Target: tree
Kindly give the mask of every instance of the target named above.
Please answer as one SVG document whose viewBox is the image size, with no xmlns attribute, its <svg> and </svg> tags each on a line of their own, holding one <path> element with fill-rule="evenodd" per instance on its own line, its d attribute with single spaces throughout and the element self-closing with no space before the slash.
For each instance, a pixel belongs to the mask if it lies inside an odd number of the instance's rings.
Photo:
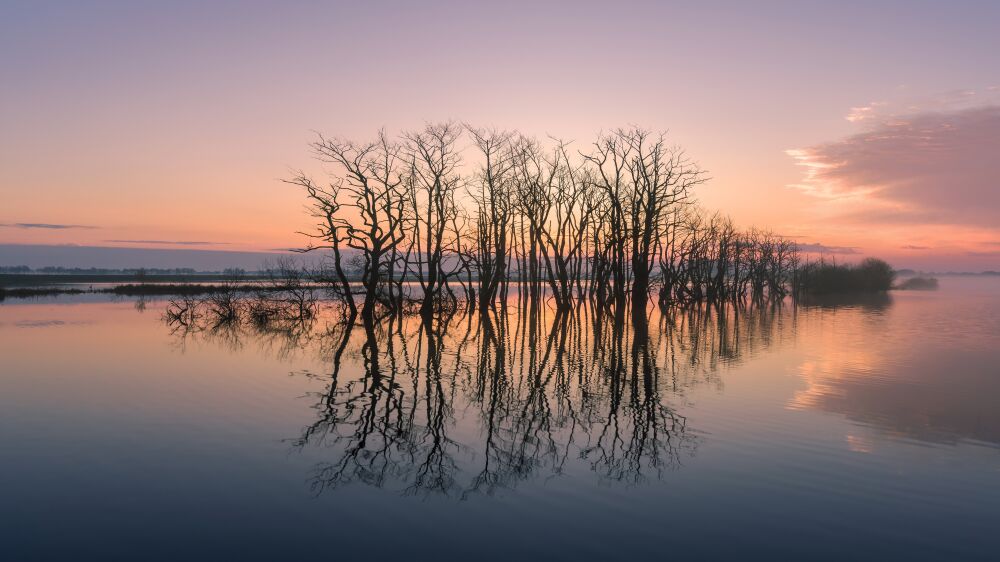
<svg viewBox="0 0 1000 562">
<path fill-rule="evenodd" d="M 406 211 L 405 219 L 409 237 L 409 245 L 406 255 L 406 269 L 414 275 L 420 290 L 420 315 L 427 320 L 432 318 L 435 305 L 450 274 L 446 270 L 445 257 L 449 250 L 454 250 L 457 240 L 447 238 L 449 224 L 456 220 L 458 211 L 456 193 L 460 185 L 460 178 L 457 171 L 460 160 L 456 144 L 462 130 L 454 122 L 427 126 L 422 131 L 405 135 L 405 153 L 408 169 L 405 177 Z"/>
<path fill-rule="evenodd" d="M 357 310 L 349 280 L 344 270 L 342 246 L 359 252 L 363 260 L 361 282 L 363 289 L 362 317 L 368 322 L 374 317 L 376 306 L 380 300 L 392 303 L 389 282 L 394 281 L 395 250 L 403 240 L 405 194 L 403 188 L 407 177 L 401 168 L 400 146 L 390 141 L 382 130 L 375 141 L 363 144 L 342 140 L 321 138 L 312 145 L 320 161 L 337 165 L 342 176 L 335 176 L 327 188 L 322 188 L 302 174 L 289 181 L 305 188 L 313 204 L 313 215 L 321 219 L 313 238 L 324 242 L 323 246 L 311 245 L 306 251 L 324 248 L 332 249 L 337 283 L 353 314 Z"/>
</svg>

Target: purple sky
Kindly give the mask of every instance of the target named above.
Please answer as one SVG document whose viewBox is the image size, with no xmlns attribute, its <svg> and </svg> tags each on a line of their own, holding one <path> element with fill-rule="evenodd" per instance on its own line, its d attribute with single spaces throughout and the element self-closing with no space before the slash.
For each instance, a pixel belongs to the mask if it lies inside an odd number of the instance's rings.
<svg viewBox="0 0 1000 562">
<path fill-rule="evenodd" d="M 0 26 L 0 243 L 262 251 L 304 244 L 295 232 L 309 227 L 300 193 L 280 183 L 292 167 L 318 171 L 306 147 L 315 132 L 357 138 L 370 138 L 380 126 L 396 132 L 448 118 L 576 140 L 583 147 L 599 130 L 631 123 L 667 131 L 713 178 L 698 194 L 702 206 L 730 213 L 739 224 L 766 227 L 850 259 L 875 253 L 902 267 L 929 269 L 1000 269 L 997 184 L 1000 143 L 1000 2 L 343 2 L 24 2 L 4 2 Z"/>
</svg>

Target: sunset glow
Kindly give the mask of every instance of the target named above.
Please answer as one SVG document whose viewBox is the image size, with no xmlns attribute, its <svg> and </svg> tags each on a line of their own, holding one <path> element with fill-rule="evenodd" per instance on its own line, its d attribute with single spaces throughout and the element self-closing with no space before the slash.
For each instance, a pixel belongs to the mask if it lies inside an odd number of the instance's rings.
<svg viewBox="0 0 1000 562">
<path fill-rule="evenodd" d="M 403 4 L 312 4 L 285 12 L 276 4 L 170 2 L 157 7 L 110 2 L 88 7 L 78 3 L 8 5 L 0 24 L 4 81 L 0 148 L 0 245 L 67 245 L 267 252 L 306 244 L 297 232 L 310 227 L 300 191 L 281 182 L 294 169 L 323 173 L 306 147 L 318 133 L 368 139 L 382 126 L 394 133 L 418 128 L 426 121 L 452 119 L 572 140 L 582 149 L 602 130 L 633 123 L 669 133 L 713 178 L 696 194 L 703 206 L 730 214 L 739 225 L 765 227 L 844 260 L 878 254 L 897 266 L 931 270 L 1000 270 L 996 154 L 1000 146 L 1000 77 L 994 3 L 961 10 L 942 4 L 913 9 L 906 3 L 808 5 L 776 2 L 763 9 L 737 3 L 716 6 L 709 15 L 689 7 L 630 2 L 610 14 L 602 4 L 506 6 L 502 9 L 463 3 L 441 3 L 429 9 Z"/>
</svg>

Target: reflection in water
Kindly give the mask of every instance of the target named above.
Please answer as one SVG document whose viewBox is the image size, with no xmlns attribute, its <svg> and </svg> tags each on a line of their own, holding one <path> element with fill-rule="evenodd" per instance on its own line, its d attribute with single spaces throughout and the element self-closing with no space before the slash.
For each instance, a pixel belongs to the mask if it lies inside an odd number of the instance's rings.
<svg viewBox="0 0 1000 562">
<path fill-rule="evenodd" d="M 655 314 L 644 322 L 633 322 L 583 306 L 567 313 L 543 306 L 503 307 L 496 314 L 459 313 L 429 324 L 416 317 L 390 317 L 384 323 L 360 325 L 323 321 L 323 315 L 275 326 L 205 318 L 192 312 L 185 321 L 170 321 L 180 346 L 194 335 L 237 350 L 248 337 L 282 357 L 308 344 L 323 352 L 330 367 L 328 388 L 315 397 L 316 418 L 293 442 L 297 448 L 324 447 L 331 459 L 316 466 L 310 481 L 316 494 L 355 482 L 401 489 L 406 494 L 440 494 L 463 498 L 510 488 L 529 478 L 554 476 L 583 466 L 603 482 L 642 483 L 678 466 L 697 444 L 696 434 L 678 409 L 686 388 L 705 382 L 721 385 L 718 371 L 791 334 L 780 334 L 785 308 L 776 303 L 758 307 L 702 305 Z"/>
<path fill-rule="evenodd" d="M 964 439 L 1000 445 L 1000 411 L 995 406 L 995 398 L 1000 392 L 1000 379 L 997 375 L 995 351 L 940 346 L 922 340 L 901 348 L 890 338 L 880 341 L 870 336 L 871 347 L 852 342 L 861 338 L 843 337 L 840 346 L 817 358 L 806 361 L 798 369 L 807 386 L 793 397 L 789 405 L 792 409 L 818 410 L 842 415 L 890 437 L 901 437 L 936 443 L 956 443 Z M 870 334 L 889 327 L 883 322 L 867 318 L 866 332 Z"/>
<path fill-rule="evenodd" d="M 796 303 L 800 306 L 808 308 L 834 309 L 845 308 L 855 308 L 870 312 L 882 312 L 888 309 L 892 302 L 892 296 L 886 292 L 875 292 L 873 293 L 838 293 L 814 295 L 804 294 L 797 297 Z"/>
<path fill-rule="evenodd" d="M 799 366 L 799 375 L 807 385 L 788 402 L 791 409 L 807 409 L 839 414 L 878 432 L 882 437 L 915 439 L 930 443 L 955 443 L 966 440 L 995 445 L 1000 444 L 1000 411 L 995 406 L 995 397 L 1000 391 L 1000 378 L 996 367 L 997 351 L 1000 347 L 1000 330 L 990 324 L 1000 313 L 1000 301 L 993 290 L 977 295 L 977 285 L 969 284 L 962 295 L 904 293 L 908 306 L 894 307 L 890 295 L 877 299 L 823 301 L 806 303 L 814 313 L 800 315 L 799 330 L 818 351 Z M 852 449 L 871 453 L 876 445 L 857 435 L 847 438 Z"/>
<path fill-rule="evenodd" d="M 1000 418 L 991 404 L 1000 383 L 991 368 L 996 350 L 942 344 L 942 334 L 911 334 L 908 327 L 928 324 L 936 313 L 941 331 L 961 333 L 966 342 L 984 342 L 968 324 L 974 313 L 931 308 L 937 296 L 908 295 L 907 299 L 923 299 L 921 307 L 894 308 L 892 295 L 876 295 L 832 296 L 750 306 L 704 305 L 653 311 L 645 322 L 634 322 L 584 305 L 566 313 L 544 306 L 508 306 L 488 315 L 460 312 L 428 325 L 416 317 L 391 317 L 375 325 L 348 325 L 336 309 L 309 318 L 255 323 L 190 309 L 168 322 L 180 347 L 193 336 L 236 351 L 250 343 L 283 359 L 313 348 L 331 366 L 328 373 L 305 373 L 330 383 L 316 398 L 317 419 L 292 440 L 297 448 L 326 447 L 332 460 L 316 468 L 311 485 L 317 493 L 354 482 L 463 497 L 513 487 L 521 480 L 562 474 L 580 465 L 601 481 L 637 484 L 678 466 L 699 442 L 684 413 L 686 390 L 702 383 L 722 388 L 721 370 L 778 344 L 805 338 L 811 351 L 797 369 L 805 385 L 786 401 L 790 409 L 834 412 L 883 434 L 949 444 L 965 439 L 1000 444 Z M 845 435 L 850 450 L 872 451 L 871 437 Z"/>
<path fill-rule="evenodd" d="M 971 440 L 1000 445 L 1000 411 L 995 407 L 1000 388 L 994 354 L 940 350 L 925 352 L 917 350 L 908 359 L 920 364 L 920 368 L 908 368 L 893 363 L 893 356 L 872 356 L 869 364 L 847 360 L 833 361 L 821 366 L 809 363 L 803 366 L 803 374 L 810 386 L 793 400 L 792 406 L 841 414 L 852 420 L 874 428 L 891 437 L 905 437 L 933 443 L 955 443 L 961 440 Z"/>
<path fill-rule="evenodd" d="M 946 280 L 939 292 L 895 292 L 889 304 L 787 302 L 780 307 L 694 307 L 655 313 L 638 325 L 583 308 L 561 316 L 551 310 L 511 307 L 487 318 L 458 314 L 427 327 L 417 318 L 398 318 L 376 326 L 347 328 L 335 309 L 300 322 L 289 316 L 256 323 L 248 313 L 223 322 L 200 307 L 165 325 L 153 319 L 171 308 L 152 300 L 142 315 L 127 301 L 26 302 L 0 305 L 0 451 L 7 558 L 148 558 L 150 540 L 160 545 L 160 558 L 226 559 L 237 549 L 253 559 L 324 559 L 336 543 L 340 558 L 361 559 L 371 545 L 355 539 L 377 528 L 393 529 L 379 545 L 388 557 L 464 559 L 473 551 L 488 559 L 537 558 L 661 558 L 664 550 L 706 558 L 757 557 L 796 559 L 906 556 L 931 560 L 988 559 L 996 552 L 1000 426 L 993 398 L 1000 390 L 1000 285 L 991 280 Z M 92 542 L 114 527 L 116 541 Z M 781 537 L 763 551 L 759 537 Z"/>
</svg>

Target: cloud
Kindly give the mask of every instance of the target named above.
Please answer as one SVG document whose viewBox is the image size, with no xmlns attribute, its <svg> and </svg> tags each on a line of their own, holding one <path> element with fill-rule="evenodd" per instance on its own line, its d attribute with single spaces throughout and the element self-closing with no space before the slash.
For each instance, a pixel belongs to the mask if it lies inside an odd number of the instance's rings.
<svg viewBox="0 0 1000 562">
<path fill-rule="evenodd" d="M 95 229 L 99 227 L 92 226 L 71 224 L 34 223 L 16 223 L 12 224 L 0 224 L 0 226 L 23 229 L 49 229 L 53 230 L 72 229 Z"/>
<path fill-rule="evenodd" d="M 815 196 L 831 199 L 853 198 L 857 203 L 844 217 L 860 222 L 888 222 L 906 224 L 946 224 L 996 227 L 1000 219 L 1000 104 L 980 107 L 878 118 L 867 130 L 838 141 L 786 152 L 806 169 L 804 182 L 795 186 Z"/>
<path fill-rule="evenodd" d="M 974 257 L 982 257 L 989 258 L 1000 257 L 1000 250 L 995 251 L 970 251 L 966 253 L 967 256 Z"/>
<path fill-rule="evenodd" d="M 880 107 L 887 105 L 886 102 L 873 102 L 866 106 L 856 107 L 852 107 L 849 112 L 845 117 L 845 119 L 851 122 L 859 122 L 877 118 L 877 112 Z"/>
<path fill-rule="evenodd" d="M 118 239 L 110 239 L 102 241 L 108 243 L 146 244 L 165 245 L 185 245 L 189 246 L 210 245 L 229 245 L 229 243 L 221 242 L 199 241 L 192 241 L 182 240 L 178 241 L 164 240 L 140 240 Z"/>
<path fill-rule="evenodd" d="M 798 243 L 797 247 L 800 252 L 809 253 L 836 254 L 846 255 L 859 254 L 859 249 L 855 247 L 837 246 L 830 246 L 819 243 Z"/>
<path fill-rule="evenodd" d="M 927 246 L 913 245 L 905 245 L 901 247 L 901 249 L 910 250 L 928 250 L 933 248 Z"/>
</svg>

